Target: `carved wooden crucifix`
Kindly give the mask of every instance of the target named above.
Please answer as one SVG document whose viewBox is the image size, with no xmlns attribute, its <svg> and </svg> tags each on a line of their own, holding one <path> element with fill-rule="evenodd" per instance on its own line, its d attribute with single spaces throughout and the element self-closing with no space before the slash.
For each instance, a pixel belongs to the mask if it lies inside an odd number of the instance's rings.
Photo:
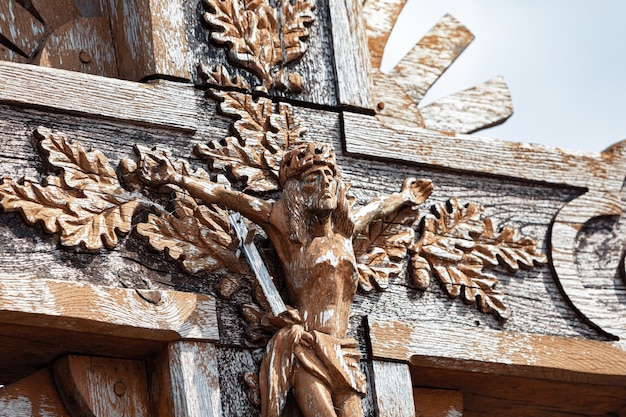
<svg viewBox="0 0 626 417">
<path fill-rule="evenodd" d="M 423 108 L 417 106 L 427 90 L 472 40 L 472 34 L 451 16 L 445 16 L 390 75 L 378 72 L 382 50 L 403 1 L 350 2 L 204 0 L 196 6 L 172 2 L 185 13 L 189 46 L 184 62 L 200 63 L 198 74 L 181 70 L 195 85 L 167 82 L 137 84 L 0 64 L 1 79 L 36 80 L 45 95 L 34 106 L 60 110 L 66 119 L 13 114 L 9 108 L 5 135 L 23 148 L 32 134 L 39 156 L 30 155 L 27 169 L 9 165 L 0 187 L 0 204 L 5 212 L 19 212 L 28 225 L 38 225 L 47 233 L 36 237 L 58 254 L 50 263 L 68 262 L 80 279 L 89 274 L 96 282 L 136 288 L 141 299 L 158 307 L 163 287 L 219 295 L 221 376 L 239 394 L 246 389 L 245 410 L 263 415 L 344 416 L 372 415 L 372 403 L 380 415 L 411 415 L 385 410 L 385 387 L 370 379 L 376 390 L 367 389 L 367 380 L 390 369 L 361 356 L 391 350 L 376 344 L 387 329 L 377 322 L 370 325 L 370 341 L 359 318 L 398 318 L 435 324 L 450 313 L 451 322 L 465 328 L 481 326 L 529 331 L 523 316 L 525 295 L 542 290 L 537 274 L 557 290 L 552 274 L 574 305 L 592 324 L 593 331 L 550 306 L 544 309 L 560 331 L 618 336 L 624 332 L 622 323 L 597 311 L 597 298 L 582 284 L 575 257 L 580 232 L 591 217 L 618 214 L 624 157 L 621 144 L 599 155 L 581 155 L 546 147 L 507 143 L 468 134 L 508 119 L 512 110 L 506 85 L 500 77 Z M 9 81 L 0 96 L 3 102 L 33 107 Z M 85 86 L 76 100 L 52 87 L 58 81 Z M 73 249 L 96 265 L 87 273 L 70 254 Z M 246 237 L 240 214 L 260 228 Z M 80 118 L 91 111 L 100 119 L 94 127 Z M 410 353 L 395 352 L 392 360 L 411 361 Z M 84 97 L 102 100 L 93 112 Z M 8 233 L 25 229 L 12 218 Z M 235 253 L 241 245 L 253 268 Z M 22 133 L 8 133 L 19 123 Z M 501 339 L 488 333 L 493 346 Z M 553 186 L 568 187 L 552 195 Z M 167 263 L 178 260 L 181 271 Z M 149 4 L 162 11 L 157 0 Z"/>
</svg>

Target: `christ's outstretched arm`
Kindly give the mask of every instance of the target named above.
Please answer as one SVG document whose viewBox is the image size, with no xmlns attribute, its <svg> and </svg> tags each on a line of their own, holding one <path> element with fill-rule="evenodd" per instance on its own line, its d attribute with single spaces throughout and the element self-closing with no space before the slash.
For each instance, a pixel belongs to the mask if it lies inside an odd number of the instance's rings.
<svg viewBox="0 0 626 417">
<path fill-rule="evenodd" d="M 355 236 L 362 232 L 372 221 L 382 218 L 398 210 L 406 205 L 418 205 L 424 202 L 430 196 L 433 186 L 430 180 L 410 178 L 404 181 L 401 192 L 392 194 L 374 199 L 367 205 L 359 209 L 354 215 L 355 229 L 354 234 Z"/>
<path fill-rule="evenodd" d="M 200 200 L 206 204 L 216 204 L 223 208 L 241 213 L 246 218 L 264 228 L 268 225 L 272 208 L 272 204 L 258 198 L 236 191 L 228 189 L 221 185 L 204 178 L 181 174 L 166 154 L 158 152 L 141 153 L 140 168 L 138 174 L 143 181 L 154 186 L 169 184 L 176 185 L 188 192 L 191 196 Z"/>
</svg>

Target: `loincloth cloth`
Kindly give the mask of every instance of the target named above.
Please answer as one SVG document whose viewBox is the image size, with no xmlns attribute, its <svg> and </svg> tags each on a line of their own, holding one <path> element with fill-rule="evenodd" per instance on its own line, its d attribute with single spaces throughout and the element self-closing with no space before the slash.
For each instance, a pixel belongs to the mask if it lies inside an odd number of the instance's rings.
<svg viewBox="0 0 626 417">
<path fill-rule="evenodd" d="M 284 327 L 276 332 L 268 344 L 266 356 L 263 360 L 260 373 L 262 404 L 262 417 L 279 417 L 285 406 L 287 395 L 292 386 L 292 379 L 294 371 L 298 367 L 316 377 L 324 383 L 332 393 L 352 391 L 362 396 L 366 395 L 366 378 L 358 366 L 360 354 L 357 348 L 357 341 L 351 338 L 337 338 L 327 334 L 316 331 L 309 332 L 314 338 L 314 346 L 306 346 L 302 341 L 302 335 L 305 331 L 301 324 Z"/>
</svg>

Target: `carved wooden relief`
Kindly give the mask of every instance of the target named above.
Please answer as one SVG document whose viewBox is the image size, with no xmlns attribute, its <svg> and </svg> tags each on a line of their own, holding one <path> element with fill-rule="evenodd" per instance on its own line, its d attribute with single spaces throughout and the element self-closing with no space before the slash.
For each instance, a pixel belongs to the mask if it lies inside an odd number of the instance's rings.
<svg viewBox="0 0 626 417">
<path fill-rule="evenodd" d="M 279 1 L 280 11 L 271 6 L 267 0 L 258 1 L 242 0 L 204 0 L 209 10 L 203 17 L 211 28 L 211 41 L 228 49 L 228 58 L 231 63 L 253 73 L 260 83 L 254 89 L 266 92 L 272 88 L 287 92 L 300 93 L 303 88 L 303 80 L 300 74 L 289 71 L 288 67 L 301 58 L 307 50 L 307 43 L 310 33 L 310 27 L 314 20 L 313 12 L 316 6 L 314 0 Z"/>
<path fill-rule="evenodd" d="M 46 230 L 59 236 L 61 244 L 93 250 L 117 245 L 117 234 L 131 231 L 134 212 L 142 207 L 154 212 L 134 227 L 150 246 L 181 262 L 182 269 L 190 273 L 222 270 L 243 278 L 248 270 L 234 252 L 246 237 L 235 238 L 227 210 L 239 212 L 265 230 L 280 264 L 281 276 L 262 278 L 250 260 L 264 293 L 258 297 L 259 307 L 246 307 L 250 334 L 269 332 L 268 353 L 262 361 L 259 388 L 263 415 L 281 415 L 289 391 L 297 392 L 296 401 L 305 415 L 316 412 L 331 415 L 336 407 L 352 415 L 360 415 L 360 397 L 365 394 L 365 378 L 357 366 L 356 341 L 347 337 L 349 310 L 358 286 L 362 291 L 385 290 L 390 277 L 403 273 L 411 263 L 410 284 L 424 290 L 432 272 L 450 295 L 478 305 L 481 311 L 492 312 L 506 319 L 509 313 L 496 288 L 498 279 L 484 270 L 501 264 L 511 270 L 545 262 L 545 257 L 535 251 L 534 240 L 517 236 L 512 227 L 496 231 L 489 219 L 482 219 L 479 205 L 462 206 L 452 199 L 448 206 L 434 205 L 433 215 L 424 216 L 417 208 L 429 197 L 433 186 L 429 180 L 406 179 L 400 192 L 378 197 L 363 207 L 354 208 L 348 199 L 332 148 L 327 144 L 305 141 L 305 129 L 290 105 L 233 91 L 211 91 L 221 113 L 231 119 L 234 136 L 196 146 L 196 153 L 208 162 L 209 170 L 226 176 L 231 186 L 216 184 L 214 176 L 202 170 L 192 170 L 187 162 L 176 159 L 164 150 L 135 146 L 136 159 L 123 159 L 116 172 L 101 152 L 87 151 L 62 135 L 41 127 L 35 132 L 43 156 L 60 175 L 49 175 L 41 184 L 4 179 L 0 188 L 4 210 L 21 212 L 28 224 L 42 222 Z M 286 285 L 286 307 L 268 308 L 273 280 Z M 223 280 L 223 293 L 234 292 L 232 278 Z M 345 397 L 330 399 L 330 392 L 344 391 Z M 262 193 L 282 191 L 278 199 Z M 315 390 L 307 388 L 321 382 L 326 388 Z M 259 334 L 252 341 L 268 341 Z M 164 203 L 163 192 L 171 197 Z"/>
<path fill-rule="evenodd" d="M 166 81 L 142 84 L 10 63 L 0 63 L 0 137 L 0 163 L 6 176 L 0 183 L 0 205 L 5 213 L 0 224 L 0 237 L 22 244 L 14 253 L 8 243 L 0 260 L 20 257 L 9 272 L 0 274 L 0 313 L 0 338 L 7 337 L 4 325 L 14 317 L 46 315 L 46 325 L 61 335 L 69 323 L 87 322 L 99 345 L 114 330 L 118 338 L 150 340 L 152 351 L 124 345 L 110 355 L 151 357 L 150 399 L 161 414 L 199 415 L 206 410 L 221 409 L 224 415 L 303 416 L 411 416 L 414 411 L 411 395 L 411 366 L 462 368 L 473 360 L 482 373 L 498 369 L 533 378 L 548 367 L 552 376 L 579 372 L 601 386 L 610 369 L 563 366 L 558 355 L 571 353 L 594 359 L 592 346 L 616 356 L 619 369 L 612 380 L 624 384 L 622 345 L 581 341 L 570 351 L 560 345 L 569 337 L 620 336 L 626 327 L 609 290 L 593 288 L 595 281 L 582 274 L 577 254 L 591 217 L 620 214 L 625 156 L 623 143 L 600 154 L 583 154 L 534 145 L 503 142 L 466 134 L 505 120 L 513 111 L 504 81 L 500 77 L 422 108 L 417 107 L 428 89 L 473 39 L 473 34 L 451 16 L 444 16 L 389 76 L 378 71 L 384 45 L 403 0 L 320 2 L 306 1 L 198 0 L 193 4 L 167 0 L 142 0 L 151 9 L 124 15 L 124 7 L 140 3 L 111 1 L 118 6 L 98 8 L 115 32 L 132 39 L 153 15 L 171 36 L 186 35 L 200 64 L 204 86 Z M 79 54 L 68 41 L 86 18 L 72 0 L 8 1 L 4 6 L 45 24 L 43 30 L 35 23 L 28 38 L 3 35 L 16 22 L 0 19 L 4 59 L 35 62 L 21 50 L 41 51 L 39 62 L 54 65 L 56 51 L 77 55 L 77 66 L 100 60 L 97 54 Z M 113 35 L 117 63 L 169 48 L 153 31 L 144 44 L 120 46 Z M 330 50 L 332 83 L 313 85 L 315 66 L 301 65 L 323 48 Z M 81 334 L 41 356 L 50 362 L 85 336 Z M 352 30 L 367 35 L 336 46 L 322 46 L 323 34 L 338 42 Z M 191 17 L 196 20 L 193 37 L 174 28 Z M 18 379 L 42 364 L 34 362 L 10 374 Z M 165 2 L 186 13 L 165 20 Z M 147 68 L 132 65 L 126 78 L 140 79 Z M 372 70 L 359 64 L 366 56 L 365 40 L 369 45 Z M 55 304 L 66 292 L 82 303 Z M 578 319 L 565 297 L 596 327 Z M 22 90 L 37 91 L 45 98 L 23 97 Z M 193 385 L 194 367 L 202 368 L 200 383 Z M 43 268 L 32 257 L 47 250 Z M 529 341 L 529 351 L 509 343 Z M 23 276 L 21 259 L 33 272 Z M 190 383 L 204 403 L 187 391 Z M 107 342 L 99 349 L 113 350 L 115 342 Z M 12 365 L 0 360 L 0 372 Z M 189 67 L 177 61 L 174 68 Z"/>
</svg>

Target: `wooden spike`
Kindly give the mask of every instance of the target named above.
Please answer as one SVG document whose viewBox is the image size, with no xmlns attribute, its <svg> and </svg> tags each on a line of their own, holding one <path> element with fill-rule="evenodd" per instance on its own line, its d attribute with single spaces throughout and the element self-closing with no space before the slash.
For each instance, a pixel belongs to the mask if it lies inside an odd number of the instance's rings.
<svg viewBox="0 0 626 417">
<path fill-rule="evenodd" d="M 385 46 L 394 26 L 398 16 L 407 0 L 368 0 L 363 6 L 363 16 L 365 23 L 365 30 L 369 48 L 371 67 L 376 70 L 379 69 L 383 56 Z"/>
<path fill-rule="evenodd" d="M 513 113 L 513 106 L 508 86 L 502 77 L 497 77 L 491 80 L 455 94 L 443 98 L 421 109 L 426 127 L 433 130 L 450 131 L 458 133 L 470 133 L 500 124 L 507 120 Z"/>
<path fill-rule="evenodd" d="M 418 43 L 400 62 L 393 71 L 391 75 L 395 77 L 396 81 L 405 88 L 409 96 L 419 103 L 428 90 L 474 39 L 474 35 L 451 15 L 446 14 Z"/>
<path fill-rule="evenodd" d="M 28 56 L 35 50 L 44 34 L 45 29 L 43 24 L 33 16 L 22 6 L 14 0 L 5 0 L 0 3 L 0 34 L 10 42 L 25 55 Z"/>
</svg>

